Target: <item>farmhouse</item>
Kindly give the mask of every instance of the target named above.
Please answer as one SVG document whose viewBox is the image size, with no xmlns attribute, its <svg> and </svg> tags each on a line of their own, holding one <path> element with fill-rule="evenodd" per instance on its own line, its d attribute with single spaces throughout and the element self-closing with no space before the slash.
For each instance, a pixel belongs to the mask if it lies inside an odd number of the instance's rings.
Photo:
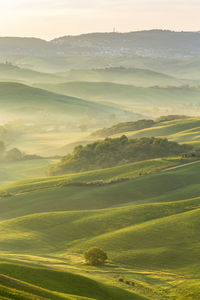
<svg viewBox="0 0 200 300">
<path fill-rule="evenodd" d="M 195 157 L 200 157 L 200 149 L 198 149 L 195 151 L 182 154 L 183 159 L 184 158 Z"/>
</svg>

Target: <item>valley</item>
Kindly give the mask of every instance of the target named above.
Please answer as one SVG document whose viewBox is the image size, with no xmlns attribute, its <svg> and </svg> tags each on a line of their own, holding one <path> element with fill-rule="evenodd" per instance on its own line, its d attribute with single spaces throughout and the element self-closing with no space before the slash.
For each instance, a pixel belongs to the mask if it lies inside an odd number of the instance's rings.
<svg viewBox="0 0 200 300">
<path fill-rule="evenodd" d="M 200 300 L 200 238 L 199 234 L 200 222 L 200 104 L 199 33 L 152 30 L 132 33 L 96 33 L 77 36 L 68 36 L 48 41 L 32 38 L 0 38 L 0 231 L 0 299 L 32 300 L 37 299 L 104 300 Z M 96 247 L 107 254 L 106 263 L 94 265 L 88 262 L 85 257 L 86 251 Z"/>
</svg>

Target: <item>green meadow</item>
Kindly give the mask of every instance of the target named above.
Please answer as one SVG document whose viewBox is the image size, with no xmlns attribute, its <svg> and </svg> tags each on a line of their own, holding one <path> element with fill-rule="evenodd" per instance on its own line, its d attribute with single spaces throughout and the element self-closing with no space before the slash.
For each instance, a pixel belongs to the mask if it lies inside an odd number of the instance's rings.
<svg viewBox="0 0 200 300">
<path fill-rule="evenodd" d="M 50 82 L 48 83 L 53 83 L 57 82 L 58 83 L 64 81 L 60 77 L 53 74 L 39 72 L 32 70 L 24 68 L 20 68 L 19 66 L 11 64 L 4 64 L 0 63 L 0 80 L 3 81 L 13 82 L 30 83 L 28 84 L 37 83 L 41 83 L 41 82 L 45 83 Z"/>
<path fill-rule="evenodd" d="M 159 123 L 155 125 L 151 128 L 141 130 L 133 132 L 127 132 L 127 136 L 131 137 L 132 138 L 147 136 L 152 136 L 167 137 L 168 139 L 182 143 L 189 143 L 194 145 L 199 146 L 199 139 L 200 119 L 198 118 L 186 118 L 188 119 L 177 120 Z"/>
<path fill-rule="evenodd" d="M 71 70 L 75 70 L 75 74 L 80 74 L 78 70 L 89 70 L 111 68 L 121 67 L 128 68 L 144 70 L 148 70 L 159 73 L 167 75 L 174 78 L 175 77 L 182 80 L 190 80 L 193 82 L 199 82 L 200 73 L 199 69 L 200 63 L 200 58 L 173 58 L 155 57 L 157 58 L 150 57 L 130 56 L 132 57 L 109 56 L 80 56 L 76 55 L 68 56 L 36 56 L 20 55 L 16 56 L 8 55 L 6 57 L 2 55 L 2 61 L 4 62 L 8 61 L 18 66 L 23 69 L 27 69 L 36 71 L 42 73 L 51 73 L 49 74 L 58 73 L 67 73 Z M 138 82 L 142 82 L 139 79 L 135 77 Z"/>
<path fill-rule="evenodd" d="M 174 86 L 183 85 L 184 81 L 168 75 L 146 69 L 129 68 L 117 67 L 100 69 L 84 70 L 71 70 L 67 72 L 59 73 L 60 77 L 61 75 L 65 81 L 73 81 L 78 82 L 76 81 L 99 82 L 109 82 L 121 84 L 128 84 L 143 87 L 148 87 L 156 85 L 163 86 L 173 85 Z"/>
<path fill-rule="evenodd" d="M 112 167 L 84 172 L 82 167 L 79 172 L 55 176 L 49 176 L 49 168 L 56 165 L 62 158 L 73 151 L 75 146 L 96 143 L 103 138 L 94 136 L 94 132 L 122 122 L 131 122 L 143 119 L 152 119 L 151 127 L 143 129 L 113 134 L 111 138 L 126 135 L 129 139 L 147 137 L 160 137 L 176 142 L 193 146 L 185 148 L 194 151 L 200 147 L 199 88 L 199 59 L 189 58 L 174 59 L 132 56 L 123 57 L 67 56 L 6 55 L 0 65 L 0 96 L 1 110 L 0 141 L 4 142 L 6 151 L 15 148 L 30 156 L 27 160 L 7 161 L 3 148 L 0 157 L 0 299 L 58 299 L 81 300 L 141 300 L 145 299 L 166 300 L 200 300 L 200 238 L 199 234 L 200 222 L 200 160 L 198 156 L 183 158 L 180 152 L 174 157 L 167 157 L 148 159 L 148 154 L 143 160 L 132 163 L 119 161 Z M 109 255 L 105 265 L 95 267 L 85 263 L 84 252 L 94 246 L 102 248 Z M 170 121 L 155 121 L 159 116 L 172 114 L 187 115 L 187 117 Z"/>
<path fill-rule="evenodd" d="M 113 134 L 108 136 L 112 138 L 119 137 L 124 134 L 129 138 L 154 137 L 166 138 L 173 141 L 180 143 L 189 144 L 198 149 L 200 145 L 200 119 L 197 117 L 185 117 L 187 118 L 173 120 L 171 121 L 159 122 L 148 128 L 138 130 L 130 131 L 124 131 L 120 130 L 120 133 L 117 134 L 113 132 Z M 71 153 L 74 147 L 80 145 L 78 144 L 85 145 L 93 142 L 97 139 L 100 140 L 104 138 L 101 134 L 96 136 L 96 131 L 94 131 L 90 134 L 85 133 L 84 139 L 78 139 L 75 141 L 67 143 L 56 150 L 61 154 L 67 153 Z M 111 127 L 103 127 L 107 129 Z M 119 124 L 118 128 L 120 126 L 120 122 Z"/>
<path fill-rule="evenodd" d="M 95 103 L 81 99 L 62 95 L 50 92 L 40 89 L 31 87 L 23 84 L 10 82 L 0 82 L 0 95 L 2 110 L 4 110 L 8 113 L 12 113 L 14 112 L 22 115 L 22 112 L 28 116 L 32 113 L 39 112 L 43 110 L 49 112 L 59 113 L 62 117 L 63 113 L 69 114 L 67 115 L 81 118 L 80 117 L 83 112 L 89 115 L 89 114 L 93 115 L 96 110 L 99 114 L 108 115 L 120 111 L 119 109 L 104 105 Z"/>
<path fill-rule="evenodd" d="M 130 110 L 141 113 L 146 116 L 156 114 L 166 114 L 166 111 L 173 113 L 190 114 L 199 111 L 199 86 L 190 86 L 186 85 L 180 86 L 155 86 L 148 87 L 136 86 L 128 84 L 123 84 L 108 82 L 91 82 L 81 81 L 77 82 L 69 82 L 52 85 L 39 85 L 43 88 L 55 92 L 59 92 L 65 95 L 69 95 L 73 97 L 82 97 L 90 101 L 107 104 L 112 106 Z"/>
<path fill-rule="evenodd" d="M 54 164 L 58 161 L 55 159 L 35 159 L 33 160 L 28 160 L 16 162 L 5 163 L 1 163 L 0 174 L 0 186 L 13 182 L 29 178 L 33 178 L 42 177 L 46 175 L 46 171 L 48 167 Z"/>
<path fill-rule="evenodd" d="M 0 268 L 2 274 L 24 283 L 20 284 L 8 280 L 9 289 L 15 289 L 19 292 L 40 295 L 47 293 L 56 299 L 62 296 L 71 299 L 77 299 L 74 295 L 94 299 L 140 299 L 135 293 L 151 299 L 187 299 L 187 293 L 192 295 L 193 299 L 198 299 L 199 291 L 199 248 L 200 242 L 198 237 L 199 219 L 199 163 L 166 172 L 169 167 L 189 163 L 191 159 L 168 158 L 152 160 L 108 169 L 58 177 L 26 180 L 3 187 L 10 193 L 10 197 L 2 197 L 0 202 L 1 208 L 1 236 L 0 240 L 1 248 L 0 255 L 1 259 Z M 107 265 L 99 269 L 85 265 L 83 258 L 83 252 L 89 247 L 95 245 L 105 248 L 109 256 L 109 260 Z M 81 182 L 89 182 L 100 179 L 105 181 L 121 177 L 128 179 L 120 183 L 106 184 L 100 187 L 80 185 Z M 96 281 L 103 283 L 95 287 Z M 8 288 L 6 280 L 2 283 Z M 78 277 L 74 274 L 79 274 L 84 277 Z M 78 292 L 75 284 L 79 284 Z M 143 174 L 138 174 L 142 168 Z M 92 283 L 86 278 L 92 278 Z"/>
</svg>

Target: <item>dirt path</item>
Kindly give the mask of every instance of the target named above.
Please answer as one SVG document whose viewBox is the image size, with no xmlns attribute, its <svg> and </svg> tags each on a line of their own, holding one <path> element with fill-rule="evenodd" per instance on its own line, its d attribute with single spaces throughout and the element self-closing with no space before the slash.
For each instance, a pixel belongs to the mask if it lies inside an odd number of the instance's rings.
<svg viewBox="0 0 200 300">
<path fill-rule="evenodd" d="M 199 163 L 200 163 L 200 160 L 196 161 L 188 163 L 187 163 L 173 167 L 168 168 L 163 171 L 169 171 L 184 167 Z"/>
</svg>

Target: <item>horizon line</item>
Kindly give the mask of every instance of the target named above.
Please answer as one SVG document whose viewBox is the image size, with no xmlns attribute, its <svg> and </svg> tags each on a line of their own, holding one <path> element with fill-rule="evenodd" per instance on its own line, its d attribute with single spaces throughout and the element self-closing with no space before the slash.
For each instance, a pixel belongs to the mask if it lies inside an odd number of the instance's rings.
<svg viewBox="0 0 200 300">
<path fill-rule="evenodd" d="M 12 38 L 37 39 L 49 42 L 60 38 L 69 37 L 76 37 L 85 35 L 98 34 L 125 34 L 141 32 L 160 31 L 166 32 L 183 33 L 200 33 L 200 30 L 181 30 L 163 29 L 155 29 L 156 28 L 152 29 L 137 30 L 129 31 L 120 31 L 114 30 L 116 31 L 97 31 L 84 33 L 74 34 L 59 35 L 55 37 L 50 39 L 34 36 L 5 36 L 0 36 L 0 38 Z"/>
</svg>

